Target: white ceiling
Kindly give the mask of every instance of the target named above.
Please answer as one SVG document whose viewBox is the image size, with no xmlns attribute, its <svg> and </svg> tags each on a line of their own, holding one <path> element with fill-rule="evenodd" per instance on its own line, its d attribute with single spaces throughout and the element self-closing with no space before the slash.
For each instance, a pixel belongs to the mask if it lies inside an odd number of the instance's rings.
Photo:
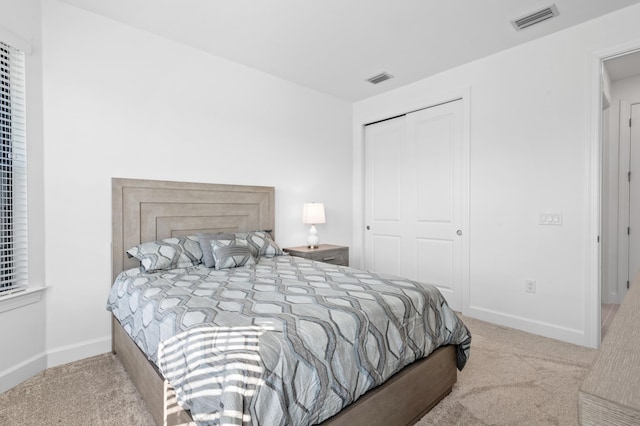
<svg viewBox="0 0 640 426">
<path fill-rule="evenodd" d="M 451 68 L 575 25 L 636 3 L 640 0 L 315 0 L 62 0 L 68 3 L 291 81 L 349 101 L 356 101 L 418 80 Z M 511 20 L 552 4 L 556 4 L 559 16 L 518 32 L 511 26 Z M 383 71 L 393 74 L 395 78 L 375 86 L 364 80 Z"/>
</svg>

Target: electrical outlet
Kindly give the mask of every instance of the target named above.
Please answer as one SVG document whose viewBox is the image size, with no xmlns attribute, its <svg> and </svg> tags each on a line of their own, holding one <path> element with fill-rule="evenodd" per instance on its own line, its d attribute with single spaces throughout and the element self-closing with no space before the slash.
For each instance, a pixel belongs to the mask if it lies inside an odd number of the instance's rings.
<svg viewBox="0 0 640 426">
<path fill-rule="evenodd" d="M 536 281 L 534 280 L 526 280 L 525 283 L 525 292 L 532 293 L 536 294 Z"/>
</svg>

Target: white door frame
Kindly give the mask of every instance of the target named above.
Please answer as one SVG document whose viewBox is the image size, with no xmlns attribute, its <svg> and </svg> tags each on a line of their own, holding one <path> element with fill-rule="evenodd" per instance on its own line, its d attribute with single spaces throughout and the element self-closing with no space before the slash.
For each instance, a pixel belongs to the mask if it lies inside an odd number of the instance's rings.
<svg viewBox="0 0 640 426">
<path fill-rule="evenodd" d="M 601 235 L 601 210 L 602 124 L 602 85 L 601 74 L 604 60 L 634 52 L 640 50 L 640 39 L 593 52 L 591 56 L 591 79 L 590 100 L 588 104 L 588 114 L 590 125 L 589 147 L 586 158 L 586 168 L 587 172 L 586 193 L 587 228 L 585 234 L 586 261 L 585 310 L 585 344 L 596 349 L 600 346 L 601 336 L 601 272 L 599 244 L 598 240 Z"/>
<path fill-rule="evenodd" d="M 359 117 L 354 117 L 353 136 L 353 165 L 353 215 L 354 219 L 353 238 L 353 251 L 351 259 L 354 267 L 362 269 L 364 265 L 364 250 L 365 226 L 364 185 L 365 179 L 364 172 L 365 156 L 364 152 L 365 142 L 365 125 L 402 115 L 448 102 L 460 99 L 462 103 L 463 116 L 462 149 L 463 184 L 462 207 L 463 212 L 462 223 L 462 230 L 464 234 L 462 250 L 463 261 L 462 280 L 462 313 L 466 314 L 469 310 L 470 303 L 469 296 L 470 291 L 469 254 L 470 229 L 469 224 L 469 158 L 470 136 L 470 87 L 466 86 L 439 93 L 400 101 L 386 107 L 384 111 L 380 111 Z"/>
</svg>

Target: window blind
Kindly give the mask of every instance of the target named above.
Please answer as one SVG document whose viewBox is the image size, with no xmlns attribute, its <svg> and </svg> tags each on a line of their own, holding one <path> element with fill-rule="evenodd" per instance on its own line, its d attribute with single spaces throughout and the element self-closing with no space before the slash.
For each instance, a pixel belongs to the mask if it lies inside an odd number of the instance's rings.
<svg viewBox="0 0 640 426">
<path fill-rule="evenodd" d="M 0 41 L 0 297 L 26 288 L 27 282 L 27 199 L 26 176 L 26 131 L 25 96 L 25 60 L 23 52 Z"/>
</svg>

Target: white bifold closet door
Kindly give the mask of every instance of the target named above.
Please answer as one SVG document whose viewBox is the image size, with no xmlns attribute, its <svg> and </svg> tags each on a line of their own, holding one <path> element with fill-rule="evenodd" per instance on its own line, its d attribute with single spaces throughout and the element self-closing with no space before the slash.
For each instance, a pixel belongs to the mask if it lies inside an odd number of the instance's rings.
<svg viewBox="0 0 640 426">
<path fill-rule="evenodd" d="M 463 240 L 466 236 L 462 226 L 463 213 L 462 118 L 462 101 L 458 100 L 365 126 L 365 269 L 380 273 L 396 275 L 438 286 L 453 309 L 460 311 L 462 307 Z"/>
</svg>

